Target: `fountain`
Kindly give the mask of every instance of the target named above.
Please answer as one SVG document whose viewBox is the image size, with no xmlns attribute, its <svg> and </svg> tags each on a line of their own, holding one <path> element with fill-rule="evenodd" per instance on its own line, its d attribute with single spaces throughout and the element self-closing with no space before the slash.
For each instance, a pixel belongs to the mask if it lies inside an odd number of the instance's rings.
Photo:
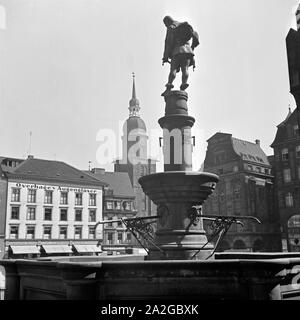
<svg viewBox="0 0 300 320">
<path fill-rule="evenodd" d="M 164 132 L 163 141 L 164 163 L 164 168 L 165 172 L 148 175 L 139 179 L 139 182 L 142 186 L 143 190 L 158 207 L 157 212 L 159 218 L 157 224 L 157 229 L 155 235 L 155 242 L 161 250 L 154 246 L 150 247 L 150 252 L 147 258 L 149 260 L 171 259 L 181 260 L 190 259 L 196 254 L 196 259 L 205 259 L 210 253 L 213 247 L 210 243 L 200 250 L 207 241 L 201 218 L 195 214 L 194 207 L 202 205 L 209 195 L 213 192 L 215 185 L 218 181 L 218 176 L 210 173 L 196 172 L 191 171 L 192 165 L 192 145 L 191 128 L 195 122 L 194 118 L 188 115 L 187 102 L 188 96 L 185 91 L 170 91 L 165 96 L 166 107 L 165 110 L 165 116 L 158 121 Z"/>
<path fill-rule="evenodd" d="M 158 207 L 157 212 L 158 218 L 154 241 L 145 260 L 133 255 L 109 257 L 92 257 L 87 260 L 83 257 L 54 257 L 32 260 L 20 260 L 6 259 L 0 260 L 0 265 L 5 267 L 6 281 L 5 300 L 59 299 L 126 300 L 146 300 L 169 299 L 181 301 L 216 299 L 247 300 L 271 300 L 300 299 L 300 255 L 296 253 L 247 253 L 215 254 L 213 259 L 207 260 L 214 246 L 209 244 L 202 224 L 201 205 L 213 191 L 218 180 L 218 175 L 192 171 L 192 144 L 191 129 L 196 119 L 188 115 L 187 101 L 188 97 L 186 92 L 189 66 L 194 66 L 193 49 L 199 44 L 197 35 L 188 23 L 180 23 L 167 16 L 163 21 L 168 28 L 163 63 L 171 59 L 170 75 L 163 96 L 166 104 L 164 116 L 158 120 L 163 132 L 164 172 L 143 176 L 139 181 L 144 191 Z M 184 47 L 175 49 L 170 44 L 176 37 L 171 33 L 175 30 L 185 40 L 193 38 L 192 47 L 187 46 L 187 41 L 177 42 Z M 182 70 L 182 83 L 179 90 L 172 90 L 175 76 L 178 68 Z M 229 222 L 224 224 L 226 230 L 237 217 L 229 217 Z"/>
</svg>

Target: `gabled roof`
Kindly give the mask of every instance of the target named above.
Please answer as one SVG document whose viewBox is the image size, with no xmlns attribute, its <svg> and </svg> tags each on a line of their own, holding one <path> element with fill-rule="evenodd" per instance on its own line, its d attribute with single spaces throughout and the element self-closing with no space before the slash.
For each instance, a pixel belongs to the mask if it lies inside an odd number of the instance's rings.
<svg viewBox="0 0 300 320">
<path fill-rule="evenodd" d="M 103 186 L 104 184 L 99 181 L 99 180 L 84 173 L 80 170 L 73 167 L 63 162 L 59 161 L 46 160 L 31 158 L 27 158 L 29 159 L 24 160 L 20 165 L 14 168 L 9 168 L 9 170 L 2 167 L 3 170 L 9 178 L 24 179 L 38 180 L 43 181 L 45 180 L 50 181 L 54 181 L 71 183 L 83 185 Z"/>
<path fill-rule="evenodd" d="M 289 107 L 289 111 L 284 121 L 283 121 L 278 125 L 276 126 L 278 127 L 283 126 L 287 123 L 289 119 L 292 114 L 291 110 Z"/>
<path fill-rule="evenodd" d="M 88 174 L 109 185 L 109 186 L 113 191 L 113 195 L 119 197 L 128 197 L 133 198 L 135 197 L 132 185 L 131 184 L 129 176 L 127 172 L 107 172 L 97 173 L 88 172 Z"/>
<path fill-rule="evenodd" d="M 261 164 L 270 165 L 267 157 L 263 150 L 261 148 L 259 144 L 254 143 L 232 137 L 232 143 L 234 151 L 240 156 L 241 156 L 243 160 L 254 162 Z"/>
<path fill-rule="evenodd" d="M 292 113 L 290 109 L 289 110 L 288 114 L 284 121 L 283 121 L 277 126 L 277 130 L 275 138 L 272 144 L 271 143 L 271 147 L 273 147 L 277 144 L 285 141 L 289 139 L 294 138 L 289 136 L 287 128 L 290 125 L 298 125 L 297 116 L 297 108 L 295 108 L 295 109 Z"/>
<path fill-rule="evenodd" d="M 226 137 L 229 138 L 227 137 L 232 137 L 232 134 L 225 133 L 219 132 L 216 133 L 207 140 L 207 142 L 208 142 L 215 139 Z"/>
<path fill-rule="evenodd" d="M 207 142 L 213 143 L 214 141 L 212 140 L 216 140 L 216 143 L 227 141 L 232 145 L 233 150 L 242 160 L 252 162 L 259 164 L 270 165 L 267 157 L 263 150 L 261 148 L 259 144 L 260 143 L 254 143 L 232 137 L 232 134 L 218 132 L 208 139 Z"/>
</svg>

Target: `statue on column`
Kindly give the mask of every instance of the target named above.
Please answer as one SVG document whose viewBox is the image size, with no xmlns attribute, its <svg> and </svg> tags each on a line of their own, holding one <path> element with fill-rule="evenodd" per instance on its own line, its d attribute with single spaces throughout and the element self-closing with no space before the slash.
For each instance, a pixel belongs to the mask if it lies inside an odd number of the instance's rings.
<svg viewBox="0 0 300 320">
<path fill-rule="evenodd" d="M 164 23 L 167 28 L 167 32 L 166 34 L 164 52 L 162 60 L 162 64 L 166 63 L 170 63 L 170 71 L 168 79 L 168 83 L 166 85 L 166 90 L 162 94 L 162 96 L 166 95 L 174 87 L 173 82 L 176 77 L 176 73 L 181 70 L 182 74 L 182 82 L 179 90 L 184 90 L 190 85 L 187 83 L 189 75 L 189 67 L 193 66 L 193 70 L 195 68 L 194 49 L 196 47 L 199 45 L 199 37 L 196 31 L 193 30 L 192 26 L 185 22 L 180 22 L 176 21 L 169 16 L 165 16 L 163 20 Z M 192 44 L 190 46 L 190 40 L 192 40 Z"/>
</svg>

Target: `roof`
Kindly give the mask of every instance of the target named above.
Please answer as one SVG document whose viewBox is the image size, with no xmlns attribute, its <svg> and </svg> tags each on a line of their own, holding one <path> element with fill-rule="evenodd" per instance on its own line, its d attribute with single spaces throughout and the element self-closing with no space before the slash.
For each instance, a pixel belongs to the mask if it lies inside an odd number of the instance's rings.
<svg viewBox="0 0 300 320">
<path fill-rule="evenodd" d="M 60 161 L 44 160 L 42 159 L 28 158 L 19 165 L 14 168 L 9 168 L 8 170 L 5 166 L 1 168 L 6 174 L 10 178 L 22 179 L 39 180 L 43 180 L 65 182 L 83 185 L 103 186 L 104 184 L 97 179 L 89 175 L 84 173 L 80 170 L 73 167 L 65 163 Z"/>
<path fill-rule="evenodd" d="M 146 133 L 146 126 L 144 121 L 138 116 L 130 116 L 125 122 L 123 126 L 123 131 L 125 131 L 128 133 L 135 129 L 139 129 L 145 132 L 142 133 Z"/>
<path fill-rule="evenodd" d="M 272 144 L 271 143 L 271 147 L 274 147 L 274 145 L 279 144 L 286 141 L 294 138 L 299 139 L 299 137 L 294 137 L 289 133 L 287 129 L 289 125 L 298 125 L 297 114 L 297 107 L 292 113 L 289 107 L 289 111 L 284 121 L 283 121 L 277 126 L 277 130 L 275 138 Z"/>
<path fill-rule="evenodd" d="M 24 161 L 26 161 L 23 159 L 0 156 L 0 172 L 2 168 L 3 173 L 4 172 L 11 172 Z M 15 166 L 12 167 L 12 166 L 7 165 L 7 162 L 14 162 Z"/>
<path fill-rule="evenodd" d="M 89 174 L 103 182 L 107 183 L 111 188 L 113 191 L 113 195 L 118 197 L 127 197 L 134 198 L 135 196 L 131 182 L 129 176 L 127 172 L 115 172 L 95 173 L 89 172 Z"/>
<path fill-rule="evenodd" d="M 241 156 L 243 160 L 245 160 L 254 162 L 262 164 L 270 165 L 270 164 L 266 155 L 262 149 L 261 148 L 259 144 L 254 143 L 242 140 L 232 137 L 232 142 L 233 148 L 236 153 Z"/>
</svg>

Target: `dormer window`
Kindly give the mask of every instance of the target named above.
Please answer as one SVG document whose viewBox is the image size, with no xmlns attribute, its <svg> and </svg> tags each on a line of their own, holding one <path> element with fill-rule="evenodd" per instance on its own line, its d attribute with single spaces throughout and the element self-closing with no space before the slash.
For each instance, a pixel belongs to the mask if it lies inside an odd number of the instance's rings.
<svg viewBox="0 0 300 320">
<path fill-rule="evenodd" d="M 298 147 L 297 145 L 295 149 L 296 153 L 296 157 L 299 158 L 300 158 L 300 145 Z"/>
<path fill-rule="evenodd" d="M 284 161 L 289 159 L 289 153 L 287 148 L 283 148 L 285 149 L 282 149 L 281 154 L 283 162 Z"/>
</svg>

